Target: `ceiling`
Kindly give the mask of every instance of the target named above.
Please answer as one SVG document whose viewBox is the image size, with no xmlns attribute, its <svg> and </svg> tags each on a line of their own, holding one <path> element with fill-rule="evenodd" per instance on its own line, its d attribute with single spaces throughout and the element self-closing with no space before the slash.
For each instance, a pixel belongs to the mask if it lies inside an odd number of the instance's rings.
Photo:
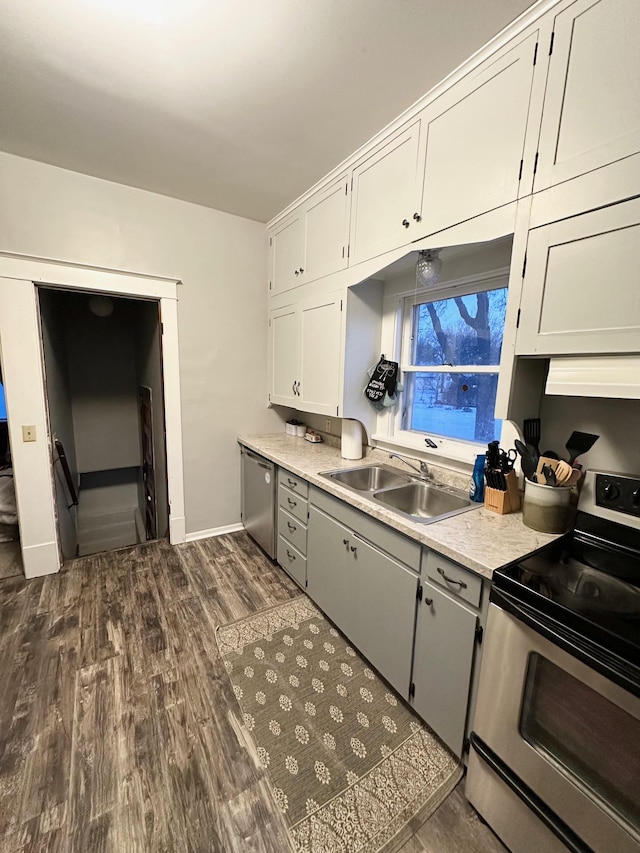
<svg viewBox="0 0 640 853">
<path fill-rule="evenodd" d="M 0 150 L 266 222 L 421 96 L 531 4 L 529 0 L 196 0 L 0 0 Z"/>
</svg>

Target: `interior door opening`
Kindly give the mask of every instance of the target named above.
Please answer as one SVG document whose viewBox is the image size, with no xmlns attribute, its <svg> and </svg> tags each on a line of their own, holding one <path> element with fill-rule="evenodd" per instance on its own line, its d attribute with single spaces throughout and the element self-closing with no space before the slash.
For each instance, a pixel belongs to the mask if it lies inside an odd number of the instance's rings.
<svg viewBox="0 0 640 853">
<path fill-rule="evenodd" d="M 38 286 L 47 405 L 60 549 L 65 560 L 168 536 L 168 496 L 166 467 L 165 422 L 159 301 Z"/>
<path fill-rule="evenodd" d="M 14 484 L 14 477 L 9 438 L 7 405 L 0 357 L 0 579 L 23 575 L 18 519 L 18 512 Z"/>
</svg>

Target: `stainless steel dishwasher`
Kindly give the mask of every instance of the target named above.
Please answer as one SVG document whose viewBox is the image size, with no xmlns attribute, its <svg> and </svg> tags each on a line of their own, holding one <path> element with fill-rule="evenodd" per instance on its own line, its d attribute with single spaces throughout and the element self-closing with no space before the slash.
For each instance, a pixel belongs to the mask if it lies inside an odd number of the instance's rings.
<svg viewBox="0 0 640 853">
<path fill-rule="evenodd" d="M 242 489 L 241 518 L 246 531 L 266 553 L 271 559 L 275 559 L 276 545 L 275 515 L 276 509 L 276 465 L 242 446 L 241 455 Z"/>
</svg>

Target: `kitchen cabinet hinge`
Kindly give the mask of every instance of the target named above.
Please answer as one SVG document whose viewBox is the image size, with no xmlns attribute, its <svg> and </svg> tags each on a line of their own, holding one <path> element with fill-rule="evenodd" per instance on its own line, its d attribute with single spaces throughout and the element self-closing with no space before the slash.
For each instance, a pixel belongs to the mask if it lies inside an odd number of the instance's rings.
<svg viewBox="0 0 640 853">
<path fill-rule="evenodd" d="M 411 698 L 415 697 L 415 683 L 411 682 L 409 689 L 409 695 Z"/>
<path fill-rule="evenodd" d="M 416 595 L 418 601 L 422 601 L 423 597 L 423 588 L 422 584 L 419 584 L 418 587 Z"/>
<path fill-rule="evenodd" d="M 340 415 L 339 414 L 339 406 L 336 406 L 336 416 Z"/>
<path fill-rule="evenodd" d="M 343 307 L 343 301 L 341 298 L 340 303 L 340 310 L 342 313 Z"/>
<path fill-rule="evenodd" d="M 273 245 L 273 241 L 271 236 L 269 239 L 269 246 L 271 247 Z"/>
<path fill-rule="evenodd" d="M 350 256 L 350 244 L 348 244 L 347 247 L 347 258 L 351 257 Z"/>
<path fill-rule="evenodd" d="M 269 290 L 273 289 L 272 288 L 272 283 L 270 280 L 269 285 Z"/>
<path fill-rule="evenodd" d="M 482 643 L 483 635 L 483 628 L 481 625 L 477 625 L 475 631 L 475 638 L 476 642 L 480 645 Z"/>
<path fill-rule="evenodd" d="M 521 312 L 521 308 L 518 308 L 516 323 L 516 328 L 520 328 L 519 327 Z"/>
<path fill-rule="evenodd" d="M 535 176 L 537 169 L 538 162 L 539 152 L 536 152 L 535 158 L 534 161 L 533 175 Z"/>
<path fill-rule="evenodd" d="M 464 755 L 464 753 L 468 753 L 470 749 L 470 742 L 469 738 L 464 738 L 463 743 L 462 751 Z"/>
<path fill-rule="evenodd" d="M 523 159 L 521 159 L 520 163 L 519 172 L 518 181 L 520 181 L 522 177 L 523 167 Z"/>
<path fill-rule="evenodd" d="M 309 587 L 308 586 L 308 581 L 309 580 L 305 579 L 305 588 Z"/>
<path fill-rule="evenodd" d="M 554 44 L 555 32 L 552 32 L 550 42 L 549 52 L 549 56 L 552 55 L 553 49 Z"/>
<path fill-rule="evenodd" d="M 538 43 L 537 41 L 534 49 L 533 66 L 535 66 L 537 61 Z"/>
<path fill-rule="evenodd" d="M 345 256 L 345 248 L 343 245 L 342 250 L 342 258 L 346 257 Z"/>
<path fill-rule="evenodd" d="M 349 194 L 348 193 L 348 180 L 345 184 L 345 195 Z"/>
<path fill-rule="evenodd" d="M 525 254 L 522 271 L 522 278 L 526 277 L 525 276 L 527 263 L 527 255 Z"/>
<path fill-rule="evenodd" d="M 351 189 L 353 192 L 353 184 L 354 180 L 352 175 L 351 182 Z"/>
</svg>

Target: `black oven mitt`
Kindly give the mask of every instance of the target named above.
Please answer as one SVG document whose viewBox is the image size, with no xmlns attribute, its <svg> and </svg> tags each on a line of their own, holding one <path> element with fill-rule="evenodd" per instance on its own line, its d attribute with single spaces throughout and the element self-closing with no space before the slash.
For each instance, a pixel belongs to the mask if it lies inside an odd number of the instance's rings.
<svg viewBox="0 0 640 853">
<path fill-rule="evenodd" d="M 370 374 L 370 379 L 365 389 L 365 395 L 374 407 L 380 409 L 390 405 L 395 401 L 398 388 L 398 372 L 399 366 L 397 362 L 386 360 L 383 355 Z"/>
</svg>

